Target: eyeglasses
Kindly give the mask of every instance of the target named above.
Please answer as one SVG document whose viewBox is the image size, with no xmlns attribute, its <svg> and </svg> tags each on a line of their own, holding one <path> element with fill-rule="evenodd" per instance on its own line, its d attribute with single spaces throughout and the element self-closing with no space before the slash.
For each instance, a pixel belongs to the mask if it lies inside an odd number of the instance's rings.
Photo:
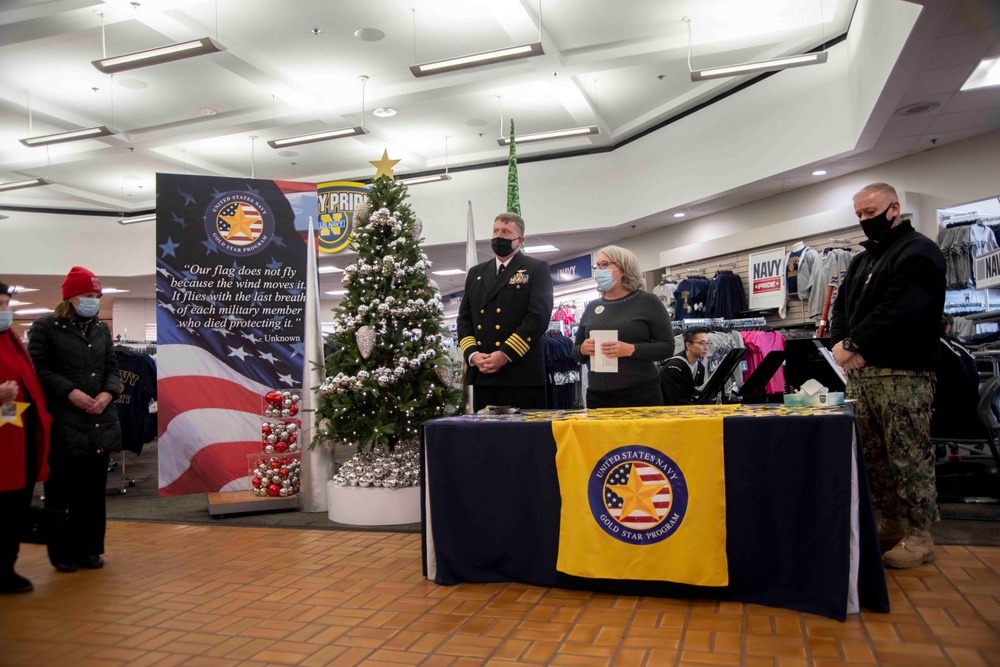
<svg viewBox="0 0 1000 667">
<path fill-rule="evenodd" d="M 707 341 L 692 341 L 693 346 L 694 345 L 705 346 L 705 347 L 709 346 L 709 341 L 705 340 Z"/>
<path fill-rule="evenodd" d="M 596 264 L 592 265 L 592 269 L 596 270 L 598 269 L 605 270 L 612 266 L 618 266 L 612 262 L 608 261 L 603 261 Z"/>
</svg>

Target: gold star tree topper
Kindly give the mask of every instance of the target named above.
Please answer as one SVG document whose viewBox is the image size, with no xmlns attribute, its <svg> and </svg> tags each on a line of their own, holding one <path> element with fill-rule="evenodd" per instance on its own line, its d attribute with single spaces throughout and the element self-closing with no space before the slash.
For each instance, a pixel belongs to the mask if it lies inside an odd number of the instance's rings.
<svg viewBox="0 0 1000 667">
<path fill-rule="evenodd" d="M 388 158 L 387 152 L 384 148 L 383 154 L 380 160 L 372 161 L 368 162 L 375 167 L 377 171 L 372 181 L 378 180 L 382 175 L 387 176 L 390 180 L 394 180 L 392 169 L 397 163 L 401 161 L 400 159 L 393 160 Z"/>
</svg>

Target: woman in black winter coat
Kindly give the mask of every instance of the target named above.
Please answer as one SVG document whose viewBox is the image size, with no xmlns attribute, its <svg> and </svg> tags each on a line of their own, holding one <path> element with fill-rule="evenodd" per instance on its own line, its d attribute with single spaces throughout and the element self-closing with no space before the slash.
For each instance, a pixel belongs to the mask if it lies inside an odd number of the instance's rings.
<svg viewBox="0 0 1000 667">
<path fill-rule="evenodd" d="M 30 330 L 29 351 L 42 384 L 52 419 L 49 459 L 50 473 L 45 486 L 45 506 L 68 509 L 67 531 L 62 543 L 49 545 L 49 558 L 59 572 L 74 572 L 79 567 L 94 569 L 103 567 L 104 538 L 106 525 L 105 492 L 110 452 L 121 450 L 121 433 L 115 403 L 120 393 L 120 379 L 109 326 L 97 317 L 102 289 L 99 279 L 84 267 L 73 267 L 62 284 L 63 299 L 54 312 L 35 321 Z"/>
</svg>

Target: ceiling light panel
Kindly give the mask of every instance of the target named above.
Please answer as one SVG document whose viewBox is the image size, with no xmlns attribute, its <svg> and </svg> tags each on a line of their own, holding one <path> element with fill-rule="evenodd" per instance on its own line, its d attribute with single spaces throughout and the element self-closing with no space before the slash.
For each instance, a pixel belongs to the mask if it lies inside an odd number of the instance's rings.
<svg viewBox="0 0 1000 667">
<path fill-rule="evenodd" d="M 161 46 L 93 61 L 94 67 L 106 74 L 114 74 L 120 72 L 169 63 L 226 50 L 226 48 L 209 38 L 205 38 Z"/>
</svg>

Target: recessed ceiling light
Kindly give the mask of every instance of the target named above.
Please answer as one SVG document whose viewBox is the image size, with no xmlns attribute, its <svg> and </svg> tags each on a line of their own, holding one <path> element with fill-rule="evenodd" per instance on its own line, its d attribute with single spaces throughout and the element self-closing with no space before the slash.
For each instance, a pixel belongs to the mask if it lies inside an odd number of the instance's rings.
<svg viewBox="0 0 1000 667">
<path fill-rule="evenodd" d="M 461 275 L 467 273 L 463 270 L 457 269 L 445 269 L 447 270 L 432 271 L 433 274 L 442 276 Z"/>
<path fill-rule="evenodd" d="M 827 170 L 816 170 L 812 172 L 813 177 L 814 176 L 822 176 L 827 174 Z"/>
<path fill-rule="evenodd" d="M 199 114 L 205 116 L 212 116 L 217 115 L 218 111 L 214 109 L 208 107 L 199 109 Z"/>
<path fill-rule="evenodd" d="M 147 83 L 141 80 L 135 79 L 124 79 L 119 81 L 119 85 L 124 88 L 138 90 L 144 89 L 148 87 Z"/>
<path fill-rule="evenodd" d="M 678 213 L 674 213 L 673 216 L 675 218 L 682 218 L 686 216 L 686 213 L 682 212 L 676 212 Z"/>
<path fill-rule="evenodd" d="M 526 253 L 544 253 L 557 252 L 560 250 L 553 245 L 545 244 L 546 245 L 527 246 L 523 247 Z"/>
<path fill-rule="evenodd" d="M 983 59 L 977 66 L 969 78 L 961 87 L 960 91 L 995 86 L 1000 86 L 1000 57 L 996 58 Z"/>
<path fill-rule="evenodd" d="M 371 114 L 377 117 L 386 118 L 391 117 L 397 114 L 397 110 L 389 107 L 380 107 L 372 110 Z"/>
<path fill-rule="evenodd" d="M 356 38 L 362 41 L 370 42 L 379 41 L 385 37 L 385 33 L 377 29 L 371 28 L 362 28 L 357 30 L 353 33 Z"/>
</svg>

